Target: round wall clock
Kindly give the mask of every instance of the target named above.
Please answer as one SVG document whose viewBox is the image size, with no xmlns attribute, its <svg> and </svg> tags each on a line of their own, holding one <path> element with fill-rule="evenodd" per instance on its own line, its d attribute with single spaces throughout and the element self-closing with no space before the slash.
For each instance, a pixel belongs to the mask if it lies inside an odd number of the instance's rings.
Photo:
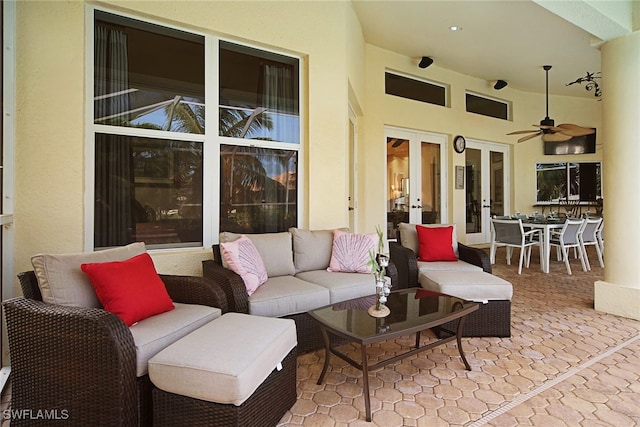
<svg viewBox="0 0 640 427">
<path fill-rule="evenodd" d="M 454 150 L 458 153 L 463 153 L 466 147 L 466 142 L 465 138 L 461 135 L 459 135 L 454 138 L 453 144 Z"/>
</svg>

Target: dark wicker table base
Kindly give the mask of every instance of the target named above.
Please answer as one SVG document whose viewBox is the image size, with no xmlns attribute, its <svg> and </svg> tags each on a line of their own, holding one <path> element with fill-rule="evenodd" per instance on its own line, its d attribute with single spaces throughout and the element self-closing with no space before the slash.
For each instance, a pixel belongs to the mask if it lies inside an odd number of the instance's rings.
<svg viewBox="0 0 640 427">
<path fill-rule="evenodd" d="M 178 427 L 189 426 L 212 426 L 221 427 L 232 426 L 271 427 L 276 425 L 284 415 L 295 403 L 297 399 L 296 386 L 296 362 L 297 350 L 295 347 L 287 356 L 282 363 L 283 369 L 279 371 L 274 370 L 252 395 L 249 399 L 239 406 L 210 402 L 166 392 L 156 388 L 153 391 L 153 412 L 154 426 L 174 426 Z"/>
</svg>

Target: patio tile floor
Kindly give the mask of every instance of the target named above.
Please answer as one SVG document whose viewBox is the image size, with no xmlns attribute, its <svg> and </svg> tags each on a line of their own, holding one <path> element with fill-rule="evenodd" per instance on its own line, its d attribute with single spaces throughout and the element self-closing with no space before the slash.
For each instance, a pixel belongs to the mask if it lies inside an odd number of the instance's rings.
<svg viewBox="0 0 640 427">
<path fill-rule="evenodd" d="M 506 265 L 504 249 L 498 252 L 493 273 L 511 282 L 514 288 L 512 304 L 512 336 L 508 338 L 464 338 L 462 344 L 473 371 L 466 371 L 454 343 L 435 348 L 370 373 L 372 423 L 365 422 L 361 372 L 333 356 L 324 385 L 316 385 L 324 359 L 324 349 L 298 357 L 298 401 L 282 419 L 279 426 L 475 426 L 640 426 L 640 322 L 595 311 L 593 307 L 593 283 L 603 278 L 603 269 L 592 261 L 592 272 L 583 272 L 577 259 L 571 259 L 573 275 L 568 276 L 563 263 L 551 260 L 551 273 L 546 275 L 540 272 L 535 249 L 530 268 L 517 275 L 517 264 Z M 373 345 L 368 356 L 373 360 L 387 357 L 412 344 L 412 336 Z M 590 260 L 597 260 L 594 250 L 589 249 Z M 360 352 L 356 345 L 350 345 L 346 350 Z"/>
</svg>

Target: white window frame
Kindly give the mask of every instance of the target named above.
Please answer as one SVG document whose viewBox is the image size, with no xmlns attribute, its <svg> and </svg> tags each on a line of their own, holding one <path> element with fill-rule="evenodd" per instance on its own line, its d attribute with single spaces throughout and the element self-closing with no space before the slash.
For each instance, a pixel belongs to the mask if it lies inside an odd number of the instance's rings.
<svg viewBox="0 0 640 427">
<path fill-rule="evenodd" d="M 254 146 L 297 151 L 298 160 L 297 183 L 297 217 L 299 226 L 305 213 L 302 190 L 305 186 L 304 177 L 304 149 L 305 133 L 303 124 L 305 117 L 302 107 L 304 105 L 303 82 L 304 59 L 301 55 L 271 49 L 241 41 L 183 28 L 163 22 L 87 4 L 85 12 L 86 87 L 85 137 L 85 187 L 84 246 L 86 251 L 94 251 L 95 147 L 95 133 L 101 133 L 189 141 L 203 143 L 203 248 L 208 248 L 219 241 L 219 226 L 220 144 Z M 205 133 L 201 135 L 95 124 L 93 115 L 94 93 L 94 14 L 97 10 L 201 36 L 205 38 Z M 299 143 L 285 143 L 226 137 L 219 136 L 219 73 L 219 61 L 218 48 L 221 40 L 259 50 L 288 56 L 299 60 L 298 75 L 300 136 Z M 192 250 L 194 246 L 157 249 L 153 251 Z"/>
</svg>

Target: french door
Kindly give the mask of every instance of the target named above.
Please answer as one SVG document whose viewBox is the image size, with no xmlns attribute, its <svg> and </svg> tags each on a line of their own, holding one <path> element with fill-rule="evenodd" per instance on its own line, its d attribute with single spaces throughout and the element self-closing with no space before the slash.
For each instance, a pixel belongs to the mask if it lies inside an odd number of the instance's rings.
<svg viewBox="0 0 640 427">
<path fill-rule="evenodd" d="M 466 240 L 468 244 L 483 244 L 490 243 L 490 218 L 495 215 L 507 215 L 510 210 L 509 192 L 510 184 L 509 157 L 509 146 L 505 145 L 471 140 L 467 139 L 465 154 L 465 206 L 466 228 Z"/>
<path fill-rule="evenodd" d="M 446 194 L 447 183 L 446 164 L 446 145 L 447 139 L 446 135 L 413 131 L 388 127 L 385 130 L 387 161 L 386 187 L 387 191 L 387 239 L 397 239 L 398 223 L 403 222 L 427 224 L 432 223 L 440 223 L 448 218 Z"/>
</svg>

